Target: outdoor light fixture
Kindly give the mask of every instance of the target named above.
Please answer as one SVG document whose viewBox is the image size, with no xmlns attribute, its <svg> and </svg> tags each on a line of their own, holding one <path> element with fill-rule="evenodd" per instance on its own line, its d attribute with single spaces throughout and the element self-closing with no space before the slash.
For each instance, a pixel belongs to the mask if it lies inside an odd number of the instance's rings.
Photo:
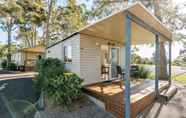
<svg viewBox="0 0 186 118">
<path fill-rule="evenodd" d="M 100 43 L 96 42 L 96 46 L 99 46 L 99 44 Z"/>
</svg>

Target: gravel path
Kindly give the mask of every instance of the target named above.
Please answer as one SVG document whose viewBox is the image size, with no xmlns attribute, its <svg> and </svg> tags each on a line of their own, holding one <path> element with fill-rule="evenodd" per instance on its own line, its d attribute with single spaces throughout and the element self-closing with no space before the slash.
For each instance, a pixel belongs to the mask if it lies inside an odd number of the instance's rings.
<svg viewBox="0 0 186 118">
<path fill-rule="evenodd" d="M 146 117 L 147 118 L 186 118 L 186 86 L 182 85 L 181 83 L 173 82 L 174 85 L 177 86 L 178 90 L 177 94 L 167 103 L 169 104 L 164 104 L 157 102 L 152 106 L 152 108 Z"/>
<path fill-rule="evenodd" d="M 94 102 L 88 101 L 85 103 L 79 108 L 70 112 L 68 111 L 64 111 L 59 108 L 56 109 L 56 108 L 48 110 L 46 109 L 45 111 L 41 111 L 36 113 L 34 118 L 115 118 L 111 113 L 107 112 L 93 103 Z"/>
</svg>

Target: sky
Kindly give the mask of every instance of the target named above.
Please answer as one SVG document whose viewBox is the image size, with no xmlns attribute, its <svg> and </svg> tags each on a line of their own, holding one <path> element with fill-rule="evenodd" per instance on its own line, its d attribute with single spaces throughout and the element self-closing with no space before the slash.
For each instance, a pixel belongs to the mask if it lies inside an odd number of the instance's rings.
<svg viewBox="0 0 186 118">
<path fill-rule="evenodd" d="M 150 47 L 146 45 L 141 45 L 139 49 L 140 49 L 139 52 L 137 52 L 140 56 L 149 58 L 153 56 L 152 55 L 154 52 L 154 48 L 152 47 Z M 175 59 L 178 55 L 179 57 L 179 53 L 182 48 L 183 50 L 183 45 L 180 44 L 182 43 L 174 43 L 173 46 L 172 54 L 172 58 Z M 7 43 L 7 33 L 2 31 L 0 28 L 0 42 L 5 43 Z M 86 4 L 87 7 L 88 5 L 88 9 L 90 9 L 92 4 L 92 0 L 78 0 L 79 5 L 80 4 L 82 3 Z M 57 5 L 62 6 L 64 6 L 65 5 L 67 0 L 57 0 Z M 183 4 L 181 3 L 186 2 L 186 0 L 173 0 L 173 2 L 175 5 L 178 4 Z M 183 9 L 181 10 L 183 11 L 179 11 L 185 13 L 186 13 L 186 8 L 185 8 Z"/>
</svg>

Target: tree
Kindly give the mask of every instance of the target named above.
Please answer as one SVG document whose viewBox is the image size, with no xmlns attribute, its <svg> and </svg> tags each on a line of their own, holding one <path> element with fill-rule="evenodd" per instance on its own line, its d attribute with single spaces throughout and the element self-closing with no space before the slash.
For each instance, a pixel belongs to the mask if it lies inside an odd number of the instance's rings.
<svg viewBox="0 0 186 118">
<path fill-rule="evenodd" d="M 11 60 L 11 46 L 12 38 L 11 40 L 12 35 L 12 31 L 14 31 L 16 27 L 15 26 L 15 25 L 18 20 L 16 19 L 19 19 L 20 15 L 21 8 L 17 5 L 15 0 L 8 0 L 6 1 L 2 1 L 4 2 L 0 3 L 0 27 L 3 31 L 7 32 L 8 36 L 8 52 L 7 56 L 8 64 L 10 64 Z"/>
<path fill-rule="evenodd" d="M 40 0 L 31 1 L 29 0 L 19 0 L 16 2 L 22 9 L 22 18 L 20 22 L 18 22 L 19 29 L 17 37 L 17 39 L 22 40 L 22 42 L 24 42 L 26 47 L 33 47 L 37 45 L 40 38 L 38 38 L 37 34 L 37 28 L 41 27 L 43 23 L 46 19 L 46 15 L 44 2 Z"/>
<path fill-rule="evenodd" d="M 160 69 L 159 72 L 160 70 L 159 77 L 161 79 L 168 79 L 167 68 L 167 61 L 166 57 L 165 42 L 164 41 L 160 41 L 160 60 L 159 65 Z M 162 21 L 161 13 L 160 8 L 160 1 L 158 0 L 154 0 L 154 13 L 157 18 L 161 21 Z"/>
<path fill-rule="evenodd" d="M 45 26 L 46 29 L 44 35 L 45 33 L 44 40 L 44 45 L 47 47 L 49 44 L 49 34 L 50 32 L 49 31 L 51 19 L 51 17 L 54 5 L 56 1 L 54 0 L 49 0 L 48 3 L 49 4 L 47 12 L 49 12 L 46 14 L 48 14 L 46 18 L 46 23 L 45 24 L 46 28 Z"/>
<path fill-rule="evenodd" d="M 174 64 L 178 66 L 182 66 L 186 67 L 186 42 L 182 43 L 184 44 L 184 46 L 182 50 L 180 51 L 180 55 L 174 60 Z"/>
<path fill-rule="evenodd" d="M 0 58 L 2 59 L 6 59 L 6 57 L 8 53 L 8 45 L 6 44 L 0 44 Z M 19 48 L 19 44 L 18 46 L 15 42 L 11 42 L 11 52 L 18 49 Z"/>
<path fill-rule="evenodd" d="M 66 37 L 67 36 L 83 27 L 87 24 L 87 17 L 85 5 L 81 4 L 79 5 L 76 0 L 71 0 L 67 1 L 67 6 L 56 7 L 53 7 L 52 11 L 51 12 L 51 17 L 52 19 L 49 24 L 48 39 L 50 44 L 51 43 L 56 42 L 56 41 Z"/>
</svg>

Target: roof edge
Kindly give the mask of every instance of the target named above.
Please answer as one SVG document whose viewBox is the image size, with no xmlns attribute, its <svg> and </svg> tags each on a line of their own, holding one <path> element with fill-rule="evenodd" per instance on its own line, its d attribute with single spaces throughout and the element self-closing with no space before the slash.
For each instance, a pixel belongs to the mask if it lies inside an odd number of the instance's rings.
<svg viewBox="0 0 186 118">
<path fill-rule="evenodd" d="M 75 32 L 65 38 L 62 39 L 58 41 L 47 47 L 45 48 L 48 49 L 66 40 L 69 38 L 73 37 L 75 35 L 79 34 L 79 31 L 78 31 L 76 32 Z"/>
</svg>

